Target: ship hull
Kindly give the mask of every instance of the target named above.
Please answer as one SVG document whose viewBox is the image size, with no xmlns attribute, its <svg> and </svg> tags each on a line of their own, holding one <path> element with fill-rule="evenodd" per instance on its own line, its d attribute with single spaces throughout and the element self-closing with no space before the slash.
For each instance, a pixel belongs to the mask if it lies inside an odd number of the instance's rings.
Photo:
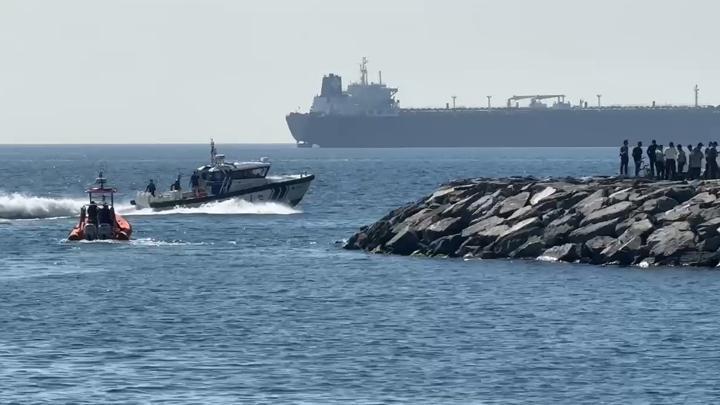
<svg viewBox="0 0 720 405">
<path fill-rule="evenodd" d="M 380 148 L 407 147 L 589 147 L 616 146 L 626 139 L 633 144 L 637 141 L 649 142 L 653 138 L 664 144 L 670 141 L 683 144 L 701 142 L 706 143 L 717 138 L 720 133 L 720 109 L 709 108 L 600 108 L 556 110 L 510 109 L 401 110 L 399 114 L 392 116 L 345 116 L 308 113 L 292 113 L 285 117 L 290 130 L 299 145 L 306 147 L 310 145 L 341 148 L 376 147 Z"/>
</svg>

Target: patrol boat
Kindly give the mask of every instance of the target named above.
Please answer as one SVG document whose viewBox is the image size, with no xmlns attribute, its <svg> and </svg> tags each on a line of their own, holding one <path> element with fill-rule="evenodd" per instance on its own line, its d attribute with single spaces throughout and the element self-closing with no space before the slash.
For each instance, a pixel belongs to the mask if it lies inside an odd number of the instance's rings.
<svg viewBox="0 0 720 405">
<path fill-rule="evenodd" d="M 213 140 L 211 143 L 211 155 L 210 164 L 199 167 L 195 173 L 197 177 L 197 186 L 193 186 L 192 190 L 184 191 L 179 187 L 173 187 L 171 191 L 160 193 L 138 192 L 136 198 L 130 202 L 138 209 L 168 209 L 176 207 L 196 207 L 211 202 L 237 198 L 250 202 L 278 202 L 294 206 L 301 201 L 315 176 L 311 174 L 304 173 L 292 175 L 268 176 L 271 165 L 267 158 L 262 158 L 258 161 L 246 162 L 226 162 L 224 154 L 218 154 Z"/>
</svg>

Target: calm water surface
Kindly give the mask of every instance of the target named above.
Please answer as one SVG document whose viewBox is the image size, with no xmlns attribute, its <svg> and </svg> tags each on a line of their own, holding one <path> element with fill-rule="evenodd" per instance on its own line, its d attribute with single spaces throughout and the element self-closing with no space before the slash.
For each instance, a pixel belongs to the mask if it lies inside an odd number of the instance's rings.
<svg viewBox="0 0 720 405">
<path fill-rule="evenodd" d="M 546 176 L 612 174 L 616 168 L 616 149 L 462 149 L 334 150 L 232 145 L 218 145 L 229 158 L 246 159 L 270 156 L 275 173 L 310 171 L 318 176 L 305 200 L 295 209 L 274 204 L 256 205 L 235 201 L 157 214 L 133 211 L 127 202 L 152 177 L 165 189 L 179 171 L 187 173 L 207 160 L 207 146 L 102 146 L 0 147 L 0 264 L 0 403 L 393 403 L 430 404 L 546 403 L 715 403 L 720 397 L 720 298 L 720 273 L 705 270 L 612 268 L 517 261 L 465 261 L 378 256 L 340 250 L 339 242 L 393 208 L 432 192 L 439 183 L 462 177 L 531 174 Z M 101 169 L 123 193 L 120 205 L 136 229 L 131 243 L 68 243 L 64 241 L 83 200 L 83 189 Z"/>
</svg>

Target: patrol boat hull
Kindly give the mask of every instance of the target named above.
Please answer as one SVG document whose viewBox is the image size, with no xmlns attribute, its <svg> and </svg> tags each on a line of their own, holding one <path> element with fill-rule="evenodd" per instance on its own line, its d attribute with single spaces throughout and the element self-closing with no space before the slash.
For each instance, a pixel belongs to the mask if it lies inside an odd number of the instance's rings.
<svg viewBox="0 0 720 405">
<path fill-rule="evenodd" d="M 233 199 L 240 199 L 250 202 L 277 202 L 293 206 L 297 205 L 303 198 L 315 176 L 311 174 L 307 175 L 296 175 L 271 178 L 266 178 L 267 182 L 238 189 L 230 188 L 230 191 L 215 194 L 199 193 L 177 190 L 159 194 L 154 197 L 149 193 L 140 191 L 131 203 L 138 209 L 144 209 L 148 208 L 157 210 L 170 209 L 177 207 L 197 207 L 208 203 Z"/>
</svg>

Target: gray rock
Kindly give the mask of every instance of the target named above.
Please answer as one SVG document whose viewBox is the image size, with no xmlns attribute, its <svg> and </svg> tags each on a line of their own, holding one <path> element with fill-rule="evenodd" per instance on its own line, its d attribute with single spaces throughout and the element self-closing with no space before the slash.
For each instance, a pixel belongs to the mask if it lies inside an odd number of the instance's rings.
<svg viewBox="0 0 720 405">
<path fill-rule="evenodd" d="M 535 207 L 530 205 L 529 205 L 522 207 L 512 213 L 512 214 L 508 219 L 509 221 L 526 219 L 527 218 L 531 216 L 535 211 Z"/>
<path fill-rule="evenodd" d="M 695 195 L 695 190 L 693 187 L 685 185 L 679 185 L 673 186 L 668 188 L 664 195 L 674 199 L 680 203 L 683 203 L 687 201 Z"/>
<path fill-rule="evenodd" d="M 703 208 L 708 207 L 718 199 L 715 195 L 708 192 L 703 192 L 693 196 L 693 197 L 688 200 L 688 204 L 695 204 L 699 205 Z"/>
<path fill-rule="evenodd" d="M 432 224 L 423 231 L 423 239 L 430 242 L 441 237 L 457 233 L 462 230 L 464 223 L 463 219 L 460 217 L 453 217 L 449 218 L 444 218 Z"/>
<path fill-rule="evenodd" d="M 602 222 L 590 224 L 576 229 L 569 234 L 567 240 L 573 243 L 583 243 L 597 236 L 615 236 L 615 228 L 619 221 L 618 217 L 610 220 Z"/>
<path fill-rule="evenodd" d="M 555 220 L 561 217 L 565 214 L 565 210 L 563 209 L 557 208 L 552 210 L 551 210 L 541 216 L 541 220 L 544 226 L 548 225 Z"/>
<path fill-rule="evenodd" d="M 548 249 L 544 251 L 540 257 L 538 257 L 538 260 L 549 261 L 561 261 L 572 262 L 580 258 L 578 251 L 580 250 L 577 244 L 568 243 L 559 246 L 555 246 Z"/>
<path fill-rule="evenodd" d="M 601 252 L 610 244 L 615 241 L 615 238 L 608 236 L 596 236 L 585 242 L 582 246 L 582 257 L 589 259 L 590 262 L 595 263 L 599 263 L 601 258 Z"/>
<path fill-rule="evenodd" d="M 604 222 L 613 219 L 626 217 L 629 214 L 633 207 L 632 203 L 627 201 L 623 201 L 604 208 L 600 209 L 589 214 L 581 221 L 580 225 L 583 226 L 595 223 Z"/>
<path fill-rule="evenodd" d="M 490 217 L 481 220 L 472 224 L 466 228 L 462 232 L 462 237 L 466 238 L 478 233 L 486 230 L 501 224 L 506 220 L 499 217 Z"/>
<path fill-rule="evenodd" d="M 496 240 L 507 231 L 510 227 L 504 224 L 501 224 L 485 230 L 472 235 L 476 245 L 484 247 L 492 243 Z"/>
<path fill-rule="evenodd" d="M 578 214 L 568 214 L 551 222 L 545 227 L 544 234 L 544 240 L 547 246 L 551 246 L 565 242 L 567 235 L 577 227 L 581 216 Z"/>
<path fill-rule="evenodd" d="M 428 246 L 428 250 L 431 255 L 435 256 L 440 255 L 453 256 L 463 242 L 463 237 L 459 234 L 445 236 L 434 241 Z"/>
<path fill-rule="evenodd" d="M 627 228 L 625 232 L 629 232 L 634 235 L 638 236 L 644 239 L 648 235 L 654 230 L 654 226 L 650 220 L 645 219 L 643 220 L 637 221 L 632 224 Z"/>
<path fill-rule="evenodd" d="M 644 256 L 642 239 L 640 236 L 628 230 L 607 246 L 600 254 L 600 261 L 607 263 L 617 263 L 623 265 L 628 265 L 636 262 L 639 260 L 639 256 Z"/>
<path fill-rule="evenodd" d="M 596 191 L 576 204 L 574 208 L 584 216 L 586 216 L 597 210 L 601 209 L 607 200 L 605 189 L 601 189 Z"/>
<path fill-rule="evenodd" d="M 572 193 L 566 197 L 560 200 L 558 205 L 560 208 L 567 209 L 573 207 L 580 202 L 587 198 L 592 194 L 586 191 L 577 191 Z"/>
<path fill-rule="evenodd" d="M 691 266 L 712 267 L 716 267 L 720 261 L 720 252 L 715 251 L 711 252 L 695 251 L 688 251 L 680 254 L 675 263 L 682 266 Z"/>
<path fill-rule="evenodd" d="M 608 198 L 610 204 L 615 204 L 623 201 L 627 201 L 633 189 L 630 186 L 629 188 L 625 188 L 615 192 L 609 195 Z"/>
<path fill-rule="evenodd" d="M 641 221 L 646 220 L 652 225 L 652 221 L 649 220 L 650 218 L 648 214 L 642 213 L 638 213 L 633 216 L 622 221 L 616 226 L 615 233 L 619 235 L 626 231 L 629 227 L 636 223 Z"/>
<path fill-rule="evenodd" d="M 509 216 L 510 214 L 524 206 L 527 202 L 530 195 L 529 192 L 521 192 L 521 193 L 511 196 L 502 201 L 498 215 L 505 217 Z"/>
<path fill-rule="evenodd" d="M 716 236 L 713 236 L 699 242 L 697 246 L 698 250 L 703 251 L 717 251 L 720 247 L 720 235 Z"/>
<path fill-rule="evenodd" d="M 542 226 L 541 220 L 536 217 L 532 217 L 519 222 L 511 227 L 501 235 L 500 235 L 499 239 L 513 237 L 518 234 L 522 233 L 527 230 L 533 228 L 538 228 Z"/>
<path fill-rule="evenodd" d="M 556 188 L 549 186 L 547 187 L 546 187 L 542 190 L 534 194 L 530 199 L 530 205 L 537 205 L 538 203 L 554 194 L 557 190 Z"/>
<path fill-rule="evenodd" d="M 687 203 L 685 204 L 679 205 L 663 213 L 657 215 L 657 220 L 660 222 L 669 222 L 682 221 L 686 219 L 691 215 L 699 212 L 701 208 L 697 205 L 692 205 Z"/>
<path fill-rule="evenodd" d="M 473 202 L 466 208 L 468 212 L 472 213 L 472 216 L 479 216 L 483 214 L 493 206 L 497 201 L 499 194 L 497 191 L 496 193 L 485 195 Z"/>
<path fill-rule="evenodd" d="M 702 223 L 698 225 L 696 230 L 698 235 L 700 239 L 704 239 L 716 236 L 719 234 L 718 229 L 720 226 L 720 217 L 718 217 Z"/>
<path fill-rule="evenodd" d="M 385 249 L 391 253 L 401 255 L 410 255 L 419 248 L 419 240 L 416 234 L 408 227 L 399 232 L 385 244 Z"/>
<path fill-rule="evenodd" d="M 425 208 L 421 209 L 412 215 L 407 217 L 401 222 L 393 226 L 393 232 L 398 232 L 403 229 L 407 227 L 414 227 L 420 223 L 426 220 L 430 220 L 428 225 L 435 221 L 439 216 L 447 207 L 446 205 L 442 205 L 431 208 Z"/>
<path fill-rule="evenodd" d="M 537 236 L 531 236 L 519 247 L 510 253 L 509 256 L 515 258 L 535 258 L 541 254 L 544 251 L 545 247 L 544 243 L 541 237 Z"/>
<path fill-rule="evenodd" d="M 667 211 L 673 208 L 678 205 L 677 201 L 669 197 L 662 196 L 657 198 L 648 200 L 644 202 L 640 210 L 647 213 L 652 215 Z"/>
<path fill-rule="evenodd" d="M 695 247 L 694 240 L 695 235 L 690 230 L 683 230 L 678 226 L 669 225 L 656 230 L 648 237 L 647 242 L 651 249 L 649 253 L 657 259 L 670 257 L 681 251 Z"/>
</svg>

